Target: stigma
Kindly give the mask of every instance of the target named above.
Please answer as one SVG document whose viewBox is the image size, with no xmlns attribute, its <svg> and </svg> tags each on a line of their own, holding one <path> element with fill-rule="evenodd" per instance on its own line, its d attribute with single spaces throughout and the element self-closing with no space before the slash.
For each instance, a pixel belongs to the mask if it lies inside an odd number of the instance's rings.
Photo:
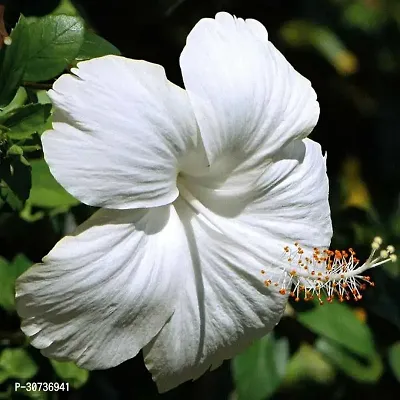
<svg viewBox="0 0 400 400">
<path fill-rule="evenodd" d="M 382 249 L 383 240 L 376 236 L 371 244 L 371 252 L 367 260 L 363 264 L 356 256 L 355 252 L 351 247 L 347 250 L 331 250 L 314 248 L 312 254 L 307 256 L 305 250 L 296 242 L 293 247 L 284 246 L 284 264 L 281 268 L 282 272 L 277 282 L 273 282 L 269 279 L 263 281 L 265 285 L 279 287 L 279 293 L 283 295 L 288 294 L 297 301 L 303 300 L 308 302 L 316 297 L 321 305 L 325 298 L 328 303 L 337 298 L 340 302 L 352 300 L 358 301 L 362 299 L 362 292 L 368 286 L 375 286 L 370 277 L 362 274 L 366 271 L 389 262 L 395 262 L 397 258 L 394 247 L 390 245 Z M 261 274 L 265 274 L 266 270 L 261 270 Z"/>
</svg>

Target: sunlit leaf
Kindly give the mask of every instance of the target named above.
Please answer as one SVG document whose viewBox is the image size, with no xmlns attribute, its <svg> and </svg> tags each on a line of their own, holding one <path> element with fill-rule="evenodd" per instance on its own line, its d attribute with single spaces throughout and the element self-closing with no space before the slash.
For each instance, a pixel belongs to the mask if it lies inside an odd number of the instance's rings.
<svg viewBox="0 0 400 400">
<path fill-rule="evenodd" d="M 327 384 L 333 381 L 336 374 L 335 369 L 321 354 L 321 353 L 311 346 L 307 344 L 303 344 L 290 360 L 288 364 L 285 379 L 285 384 L 293 385 L 295 383 L 302 381 L 315 381 L 322 384 L 323 383 Z"/>
<path fill-rule="evenodd" d="M 14 300 L 15 284 L 15 280 L 32 265 L 32 262 L 23 255 L 22 254 L 16 256 L 13 261 L 9 263 L 4 259 L 0 257 L 0 280 L 1 284 L 0 299 L 0 306 L 7 310 L 13 310 L 15 302 Z"/>
<path fill-rule="evenodd" d="M 0 108 L 0 122 L 2 125 L 4 121 L 11 115 L 13 111 L 19 108 L 25 104 L 28 99 L 28 95 L 26 89 L 23 87 L 19 87 L 14 97 L 10 103 L 6 106 L 2 108 Z"/>
<path fill-rule="evenodd" d="M 41 134 L 46 128 L 46 124 L 51 112 L 51 104 L 28 104 L 13 111 L 12 115 L 3 123 L 10 131 L 7 133 L 10 138 L 14 140 L 21 140 L 30 137 L 33 133 L 37 133 Z"/>
<path fill-rule="evenodd" d="M 330 361 L 340 370 L 355 380 L 361 382 L 375 383 L 379 380 L 383 372 L 383 364 L 379 355 L 377 352 L 368 355 L 368 357 L 360 359 L 349 352 L 344 348 L 327 339 L 320 338 L 316 343 L 316 348 Z"/>
<path fill-rule="evenodd" d="M 233 371 L 237 394 L 239 400 L 261 400 L 266 399 L 272 395 L 279 387 L 284 377 L 289 356 L 289 348 L 287 338 L 275 339 L 271 333 L 255 343 L 243 353 L 237 356 L 233 362 Z"/>
<path fill-rule="evenodd" d="M 8 348 L 4 349 L 0 355 L 0 383 L 2 383 L 8 379 L 12 378 L 17 379 L 29 379 L 33 377 L 37 372 L 37 366 L 24 349 L 18 348 Z"/>
<path fill-rule="evenodd" d="M 298 320 L 310 330 L 329 339 L 343 346 L 361 356 L 372 356 L 375 352 L 375 348 L 372 336 L 368 326 L 358 319 L 355 313 L 344 303 L 334 303 L 326 305 L 314 307 L 311 311 L 302 312 L 298 314 Z"/>
<path fill-rule="evenodd" d="M 82 386 L 86 383 L 90 373 L 86 370 L 80 368 L 71 362 L 61 362 L 54 360 L 50 360 L 53 367 L 55 371 L 59 378 L 66 382 L 70 383 L 73 388 L 78 388 Z"/>
<path fill-rule="evenodd" d="M 23 151 L 21 147 L 17 145 L 14 145 L 10 146 L 7 152 L 7 155 L 16 156 L 21 156 L 23 155 Z"/>
<path fill-rule="evenodd" d="M 341 75 L 350 75 L 357 72 L 359 63 L 356 55 L 349 50 L 339 36 L 327 26 L 319 25 L 313 23 L 309 21 L 297 20 L 293 20 L 285 23 L 281 29 L 281 36 L 289 45 L 298 47 L 308 45 L 314 47 L 336 70 Z"/>
<path fill-rule="evenodd" d="M 19 214 L 20 218 L 28 222 L 35 222 L 45 217 L 46 215 L 44 211 L 35 211 L 35 213 L 32 209 L 32 206 L 28 200 L 25 204 L 25 205 L 23 209 Z"/>
<path fill-rule="evenodd" d="M 70 15 L 74 16 L 78 15 L 78 13 L 76 9 L 70 0 L 61 0 L 59 6 L 51 13 L 54 15 Z"/>
<path fill-rule="evenodd" d="M 51 101 L 49 96 L 48 95 L 46 90 L 39 90 L 35 92 L 37 93 L 36 94 L 38 103 L 43 104 L 51 104 Z"/>
<path fill-rule="evenodd" d="M 44 160 L 31 160 L 32 174 L 32 187 L 29 199 L 29 202 L 34 206 L 49 208 L 64 207 L 71 207 L 78 204 L 80 202 L 63 189 L 63 188 L 55 179 L 50 172 L 48 166 Z"/>
</svg>

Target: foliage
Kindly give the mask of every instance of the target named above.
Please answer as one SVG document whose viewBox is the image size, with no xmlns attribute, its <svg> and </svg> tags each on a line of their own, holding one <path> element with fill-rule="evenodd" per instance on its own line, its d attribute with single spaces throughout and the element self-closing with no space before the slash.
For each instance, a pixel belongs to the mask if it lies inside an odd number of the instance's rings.
<svg viewBox="0 0 400 400">
<path fill-rule="evenodd" d="M 0 211 L 4 217 L 12 213 L 29 222 L 68 212 L 70 208 L 77 205 L 78 201 L 69 194 L 56 182 L 42 156 L 40 138 L 44 131 L 51 127 L 52 107 L 46 93 L 55 78 L 81 60 L 112 54 L 120 54 L 115 47 L 88 28 L 80 16 L 59 14 L 40 17 L 26 17 L 21 15 L 11 33 L 12 44 L 1 50 L 0 59 Z M 24 383 L 35 380 L 39 373 L 39 369 L 24 339 L 18 348 L 10 347 L 15 333 L 1 330 L 9 327 L 0 325 L 1 338 L 0 345 L 0 387 L 3 391 L 2 399 L 12 397 L 14 382 Z M 15 318 L 14 295 L 14 284 L 17 277 L 33 264 L 24 254 L 19 254 L 10 262 L 0 256 L 0 305 L 9 318 Z M 47 377 L 48 381 L 57 380 L 70 383 L 71 388 L 79 388 L 88 380 L 88 372 L 77 367 L 73 363 L 59 362 L 52 359 L 49 365 L 53 367 L 53 373 Z M 47 393 L 35 393 L 26 391 L 25 396 L 44 399 L 49 398 Z"/>
<path fill-rule="evenodd" d="M 335 231 L 333 241 L 334 248 L 354 247 L 361 256 L 367 256 L 369 243 L 376 234 L 400 248 L 400 209 L 399 205 L 400 169 L 400 123 L 399 70 L 400 7 L 397 0 L 208 0 L 155 0 L 128 2 L 39 0 L 35 2 L 20 0 L 7 4 L 6 22 L 11 31 L 12 44 L 0 49 L 0 398 L 79 399 L 94 397 L 101 399 L 204 398 L 249 400 L 302 398 L 346 400 L 353 397 L 396 399 L 400 377 L 400 269 L 396 264 L 371 273 L 377 287 L 367 290 L 365 298 L 359 303 L 339 304 L 290 303 L 283 319 L 272 334 L 255 343 L 229 363 L 195 382 L 186 384 L 162 396 L 158 396 L 140 357 L 110 371 L 89 373 L 71 364 L 47 359 L 29 345 L 20 329 L 14 306 L 14 282 L 31 264 L 40 260 L 62 235 L 71 230 L 91 213 L 56 182 L 43 159 L 40 136 L 51 127 L 52 107 L 46 92 L 58 76 L 74 67 L 80 61 L 108 54 L 119 54 L 116 44 L 125 55 L 162 64 L 171 80 L 182 85 L 177 58 L 191 27 L 202 17 L 211 16 L 222 9 L 240 16 L 257 18 L 268 27 L 270 37 L 299 71 L 310 79 L 318 94 L 321 107 L 321 119 L 313 135 L 328 153 L 328 171 L 330 178 L 332 215 Z M 30 381 L 70 383 L 70 393 L 14 392 L 14 384 Z"/>
</svg>

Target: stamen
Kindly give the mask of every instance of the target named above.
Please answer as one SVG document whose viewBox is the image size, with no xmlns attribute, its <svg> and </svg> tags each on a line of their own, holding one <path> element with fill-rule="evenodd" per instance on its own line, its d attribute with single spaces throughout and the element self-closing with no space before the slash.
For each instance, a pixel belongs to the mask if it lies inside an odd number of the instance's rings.
<svg viewBox="0 0 400 400">
<path fill-rule="evenodd" d="M 394 247 L 390 245 L 380 251 L 379 256 L 375 257 L 376 252 L 380 249 L 383 242 L 380 237 L 375 237 L 371 245 L 371 252 L 367 260 L 361 266 L 354 250 L 350 247 L 347 251 L 331 250 L 314 248 L 312 257 L 303 257 L 304 251 L 297 242 L 292 249 L 288 246 L 284 246 L 284 256 L 288 263 L 287 267 L 283 265 L 281 279 L 273 285 L 280 286 L 279 293 L 285 294 L 289 291 L 291 296 L 298 302 L 301 298 L 306 302 L 316 297 L 322 305 L 324 296 L 327 302 L 331 302 L 336 298 L 341 302 L 352 299 L 358 301 L 362 299 L 362 291 L 366 289 L 367 285 L 374 286 L 369 276 L 360 275 L 365 271 L 389 262 L 395 262 L 397 258 Z"/>
<path fill-rule="evenodd" d="M 371 252 L 367 260 L 361 265 L 353 249 L 349 247 L 348 251 L 331 250 L 314 248 L 312 256 L 305 256 L 306 252 L 297 241 L 292 249 L 288 245 L 283 248 L 283 255 L 289 265 L 281 265 L 280 277 L 279 281 L 273 282 L 272 277 L 267 277 L 267 270 L 261 270 L 265 287 L 271 286 L 272 290 L 276 287 L 281 295 L 290 294 L 297 302 L 302 297 L 305 302 L 311 300 L 316 296 L 321 304 L 325 303 L 321 297 L 326 296 L 326 301 L 331 302 L 336 298 L 341 302 L 352 298 L 357 301 L 362 299 L 361 292 L 366 289 L 367 285 L 375 286 L 370 277 L 361 275 L 365 271 L 389 262 L 394 262 L 398 259 L 394 252 L 394 247 L 390 245 L 380 251 L 379 256 L 374 258 L 377 251 L 381 248 L 383 241 L 380 237 L 375 237 L 371 245 Z M 237 237 L 221 222 L 219 217 L 209 210 L 197 199 L 191 193 L 183 184 L 177 182 L 181 198 L 194 210 L 199 214 L 212 226 L 218 231 L 234 242 L 245 247 L 249 254 L 265 263 L 265 253 L 257 246 L 253 246 L 249 243 L 244 244 L 237 241 Z"/>
</svg>

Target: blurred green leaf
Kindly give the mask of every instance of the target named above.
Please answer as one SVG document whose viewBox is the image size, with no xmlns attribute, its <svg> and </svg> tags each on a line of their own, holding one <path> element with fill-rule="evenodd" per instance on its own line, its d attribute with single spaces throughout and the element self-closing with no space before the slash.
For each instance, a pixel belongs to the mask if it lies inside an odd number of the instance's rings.
<svg viewBox="0 0 400 400">
<path fill-rule="evenodd" d="M 30 44 L 28 57 L 26 63 L 23 80 L 36 82 L 50 79 L 58 75 L 73 61 L 82 45 L 84 37 L 84 26 L 83 22 L 79 17 L 62 15 L 50 15 L 42 18 L 33 19 L 29 19 L 28 29 L 26 31 L 29 36 L 24 37 L 23 40 L 29 40 Z"/>
<path fill-rule="evenodd" d="M 38 400 L 48 400 L 49 398 L 49 392 L 37 391 L 29 391 L 29 392 L 25 390 L 24 393 L 25 396 L 31 399 Z"/>
<path fill-rule="evenodd" d="M 311 31 L 314 27 L 308 21 L 300 20 L 291 20 L 283 24 L 280 30 L 280 34 L 283 40 L 291 46 L 295 47 L 304 46 L 310 44 L 310 37 Z"/>
<path fill-rule="evenodd" d="M 71 386 L 76 389 L 82 387 L 86 383 L 90 373 L 86 370 L 80 368 L 75 364 L 71 362 L 61 362 L 54 360 L 50 360 L 53 367 L 57 375 L 64 381 L 70 383 Z"/>
<path fill-rule="evenodd" d="M 78 14 L 77 10 L 76 9 L 70 0 L 61 0 L 59 6 L 51 13 L 54 15 L 59 15 L 63 14 L 64 15 L 68 15 L 77 16 Z"/>
<path fill-rule="evenodd" d="M 314 307 L 311 311 L 302 312 L 298 314 L 298 320 L 310 330 L 331 340 L 343 346 L 361 356 L 370 356 L 375 354 L 375 348 L 371 333 L 368 326 L 359 320 L 354 312 L 344 303 L 334 303 L 326 305 Z"/>
<path fill-rule="evenodd" d="M 343 160 L 342 171 L 340 178 L 340 186 L 343 199 L 343 207 L 355 207 L 364 210 L 372 216 L 375 214 L 372 204 L 369 191 L 367 186 L 363 179 L 360 160 L 354 157 L 348 157 Z"/>
<path fill-rule="evenodd" d="M 120 51 L 113 45 L 109 42 L 93 32 L 86 30 L 83 43 L 76 58 L 77 61 L 85 60 L 89 59 L 103 56 L 108 55 L 120 55 Z"/>
<path fill-rule="evenodd" d="M 373 2 L 361 1 L 357 1 L 349 4 L 344 7 L 343 12 L 343 18 L 345 22 L 351 27 L 355 27 L 364 31 L 369 32 L 379 29 L 386 23 L 386 16 L 378 2 L 374 2 L 374 5 L 370 4 Z"/>
<path fill-rule="evenodd" d="M 30 379 L 36 374 L 38 369 L 35 363 L 24 349 L 16 348 L 4 349 L 0 356 L 0 383 L 4 383 L 8 379 L 12 378 L 17 379 Z"/>
<path fill-rule="evenodd" d="M 0 257 L 0 280 L 1 284 L 0 299 L 0 306 L 9 311 L 14 310 L 14 305 L 15 301 L 14 297 L 15 287 L 15 280 L 32 265 L 32 262 L 23 255 L 21 254 L 15 257 L 11 263 L 9 263 L 4 259 Z"/>
<path fill-rule="evenodd" d="M 292 20 L 285 23 L 281 28 L 280 35 L 289 45 L 296 47 L 308 45 L 314 47 L 336 70 L 341 75 L 351 75 L 358 71 L 358 59 L 346 46 L 339 36 L 328 26 L 315 24 L 309 21 L 299 20 Z"/>
<path fill-rule="evenodd" d="M 389 354 L 388 352 L 389 358 L 389 363 L 392 369 L 393 373 L 396 377 L 399 382 L 400 382 L 400 341 L 398 341 L 389 348 Z"/>
<path fill-rule="evenodd" d="M 79 204 L 79 201 L 63 189 L 63 188 L 55 179 L 52 175 L 45 161 L 43 159 L 39 160 L 35 160 L 31 161 L 32 171 L 32 187 L 29 200 L 32 206 L 44 207 L 46 208 L 67 207 L 71 207 Z"/>
<path fill-rule="evenodd" d="M 273 335 L 269 334 L 255 343 L 243 353 L 235 357 L 233 361 L 233 373 L 239 400 L 261 400 L 270 397 L 279 387 L 284 377 L 289 356 L 289 346 L 286 338 L 275 339 Z"/>
<path fill-rule="evenodd" d="M 366 359 L 359 359 L 341 347 L 330 340 L 321 338 L 316 341 L 316 349 L 320 351 L 324 356 L 346 374 L 355 380 L 361 382 L 375 383 L 379 380 L 383 372 L 383 364 L 378 353 L 375 352 L 371 354 L 370 353 Z M 342 333 L 344 337 L 346 332 Z"/>
<path fill-rule="evenodd" d="M 287 367 L 285 378 L 285 384 L 290 386 L 301 381 L 315 381 L 322 384 L 323 383 L 327 384 L 333 381 L 335 377 L 335 368 L 325 360 L 321 353 L 311 346 L 307 344 L 303 344 L 290 360 Z"/>
<path fill-rule="evenodd" d="M 12 140 L 19 140 L 29 138 L 33 133 L 37 133 L 41 134 L 46 128 L 46 124 L 51 112 L 51 104 L 28 104 L 13 111 L 12 115 L 8 119 L 4 121 L 4 125 L 11 130 L 7 134 Z"/>
</svg>

